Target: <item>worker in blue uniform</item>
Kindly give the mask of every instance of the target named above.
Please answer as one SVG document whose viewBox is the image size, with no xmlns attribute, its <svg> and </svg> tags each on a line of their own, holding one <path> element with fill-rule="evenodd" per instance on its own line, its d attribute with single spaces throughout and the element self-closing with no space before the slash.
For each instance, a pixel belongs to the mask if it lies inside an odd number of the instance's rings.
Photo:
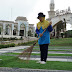
<svg viewBox="0 0 72 72">
<path fill-rule="evenodd" d="M 38 21 L 36 28 L 36 33 L 39 35 L 37 36 L 41 38 L 38 40 L 38 43 L 40 48 L 40 52 L 41 60 L 36 63 L 45 64 L 46 64 L 48 52 L 48 46 L 50 43 L 50 33 L 53 29 L 51 24 L 53 23 L 46 20 L 45 19 L 45 15 L 41 12 L 39 13 L 38 14 L 37 20 L 38 19 L 39 19 L 39 23 Z M 46 28 L 46 30 L 42 35 L 42 33 Z"/>
</svg>

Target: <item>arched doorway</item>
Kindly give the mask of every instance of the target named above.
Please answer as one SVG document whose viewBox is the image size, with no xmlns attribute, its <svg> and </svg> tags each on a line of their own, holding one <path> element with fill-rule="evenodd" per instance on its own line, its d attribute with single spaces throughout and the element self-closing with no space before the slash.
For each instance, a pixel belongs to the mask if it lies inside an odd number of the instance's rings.
<svg viewBox="0 0 72 72">
<path fill-rule="evenodd" d="M 20 26 L 20 36 L 25 36 L 26 34 L 26 29 L 24 24 L 23 22 Z"/>
<path fill-rule="evenodd" d="M 9 35 L 10 33 L 10 29 L 9 25 L 10 24 L 6 25 L 6 28 L 5 35 Z"/>
</svg>

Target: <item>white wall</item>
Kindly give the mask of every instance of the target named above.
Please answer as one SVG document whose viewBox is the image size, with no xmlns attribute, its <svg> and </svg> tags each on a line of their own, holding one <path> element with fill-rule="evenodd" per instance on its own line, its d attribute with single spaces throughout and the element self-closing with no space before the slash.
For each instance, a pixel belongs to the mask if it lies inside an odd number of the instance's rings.
<svg viewBox="0 0 72 72">
<path fill-rule="evenodd" d="M 66 14 L 58 16 L 56 16 L 51 19 L 52 23 L 52 27 L 54 25 L 61 20 L 64 21 L 63 19 L 65 18 L 67 23 L 68 23 L 72 24 L 72 13 L 68 14 Z M 69 22 L 69 20 L 70 20 L 70 21 Z"/>
</svg>

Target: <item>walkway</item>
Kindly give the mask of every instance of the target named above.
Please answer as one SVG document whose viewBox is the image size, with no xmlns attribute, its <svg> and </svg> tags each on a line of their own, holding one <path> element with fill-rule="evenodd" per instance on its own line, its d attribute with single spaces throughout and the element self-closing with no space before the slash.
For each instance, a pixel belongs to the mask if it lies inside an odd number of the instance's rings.
<svg viewBox="0 0 72 72">
<path fill-rule="evenodd" d="M 23 49 L 28 47 L 30 46 L 15 46 L 17 47 L 12 47 L 0 49 L 0 55 L 2 53 L 11 52 L 21 49 Z"/>
<path fill-rule="evenodd" d="M 72 71 L 60 70 L 50 70 L 38 69 L 31 69 L 19 68 L 12 68 L 4 67 L 0 67 L 0 72 L 72 72 Z"/>
</svg>

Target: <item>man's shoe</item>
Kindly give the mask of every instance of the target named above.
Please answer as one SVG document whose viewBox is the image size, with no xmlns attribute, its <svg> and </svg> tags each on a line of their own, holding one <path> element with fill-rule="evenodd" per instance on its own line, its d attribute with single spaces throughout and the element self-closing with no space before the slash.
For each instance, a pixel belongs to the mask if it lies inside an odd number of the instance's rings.
<svg viewBox="0 0 72 72">
<path fill-rule="evenodd" d="M 41 61 L 40 64 L 46 64 L 46 62 L 45 61 Z"/>
</svg>

